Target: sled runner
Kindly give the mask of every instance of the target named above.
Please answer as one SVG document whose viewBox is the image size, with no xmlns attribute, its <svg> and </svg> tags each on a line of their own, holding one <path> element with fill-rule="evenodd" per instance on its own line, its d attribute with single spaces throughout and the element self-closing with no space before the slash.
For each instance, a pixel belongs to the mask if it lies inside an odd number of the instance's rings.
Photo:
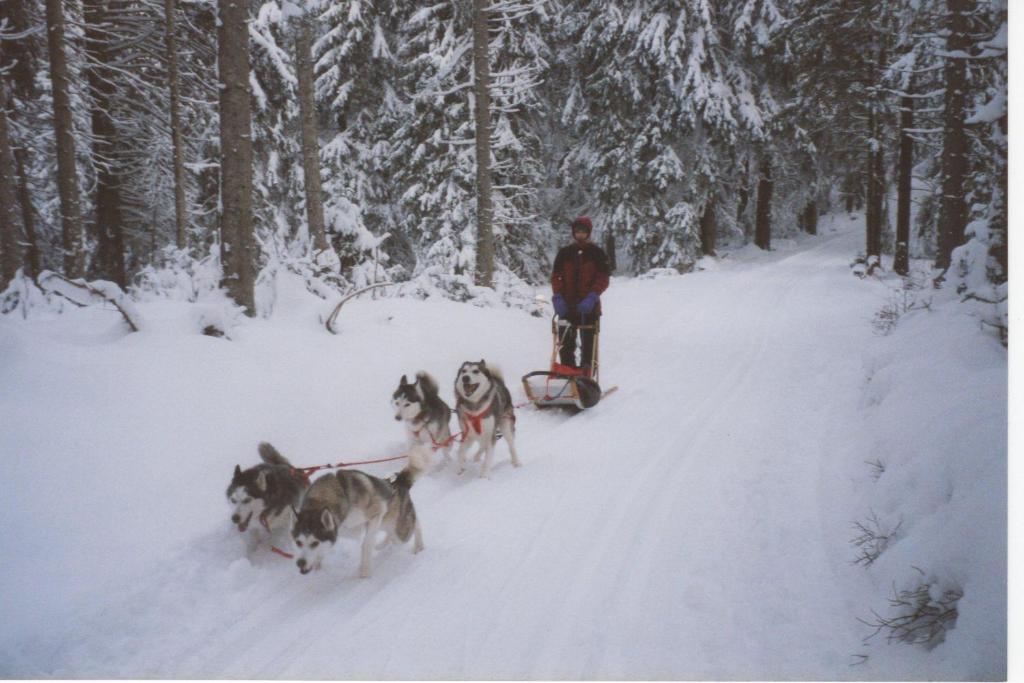
<svg viewBox="0 0 1024 683">
<path fill-rule="evenodd" d="M 560 406 L 573 407 L 582 410 L 596 405 L 602 397 L 608 395 L 618 387 L 613 387 L 603 394 L 599 384 L 599 320 L 592 325 L 578 325 L 576 330 L 593 330 L 594 339 L 589 373 L 586 369 L 566 366 L 559 363 L 559 352 L 565 335 L 569 327 L 568 321 L 553 316 L 552 321 L 552 332 L 553 344 L 550 369 L 546 371 L 534 371 L 523 376 L 522 381 L 527 398 L 536 406 L 540 408 Z"/>
</svg>

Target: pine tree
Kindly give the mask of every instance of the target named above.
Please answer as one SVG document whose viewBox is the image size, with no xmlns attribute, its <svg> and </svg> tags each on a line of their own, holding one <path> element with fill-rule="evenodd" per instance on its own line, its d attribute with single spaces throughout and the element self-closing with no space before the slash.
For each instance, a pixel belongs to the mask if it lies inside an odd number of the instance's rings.
<svg viewBox="0 0 1024 683">
<path fill-rule="evenodd" d="M 772 106 L 767 92 L 757 87 L 746 62 L 734 58 L 733 40 L 741 42 L 736 47 L 758 51 L 761 40 L 747 40 L 754 33 L 771 36 L 777 16 L 774 2 L 742 2 L 735 17 L 704 0 L 681 6 L 670 1 L 646 0 L 625 11 L 611 3 L 576 3 L 571 6 L 580 30 L 573 42 L 580 46 L 576 59 L 577 73 L 565 109 L 568 123 L 576 129 L 578 141 L 565 162 L 566 183 L 590 186 L 599 219 L 624 238 L 636 273 L 654 266 L 690 270 L 700 251 L 699 223 L 703 208 L 715 200 L 715 190 L 733 164 L 732 146 L 739 140 L 763 140 L 767 115 Z M 722 211 L 731 223 L 732 212 Z"/>
<path fill-rule="evenodd" d="M 16 181 L 14 174 L 15 164 L 8 131 L 7 102 L 6 85 L 0 80 L 0 291 L 4 290 L 8 284 L 15 276 L 22 263 L 22 257 L 20 247 L 20 222 L 16 210 L 17 205 L 15 185 Z"/>
<path fill-rule="evenodd" d="M 181 107 L 181 78 L 178 66 L 178 52 L 176 32 L 176 0 L 164 0 L 165 57 L 167 64 L 167 91 L 169 103 L 169 120 L 172 149 L 172 169 L 174 185 L 175 244 L 178 249 L 185 249 L 188 245 L 187 227 L 188 223 L 186 197 L 184 157 L 183 125 Z"/>
<path fill-rule="evenodd" d="M 76 163 L 76 150 L 71 103 L 69 72 L 65 50 L 65 22 L 61 0 L 46 0 L 46 17 L 54 118 L 54 130 L 57 148 L 57 181 L 60 198 L 64 271 L 69 278 L 79 278 L 85 275 L 85 254 L 79 197 L 78 173 Z"/>
<path fill-rule="evenodd" d="M 221 189 L 222 200 L 221 227 L 221 254 L 225 287 L 234 301 L 244 308 L 249 315 L 255 314 L 252 200 L 252 130 L 250 109 L 252 92 L 250 85 L 248 13 L 247 3 L 240 0 L 219 0 L 218 55 L 220 99 Z"/>
<path fill-rule="evenodd" d="M 965 230 L 968 221 L 967 186 L 969 142 L 966 128 L 968 87 L 966 61 L 971 55 L 970 14 L 975 10 L 973 0 L 947 0 L 945 29 L 947 36 L 944 75 L 945 92 L 941 176 L 941 198 L 939 202 L 938 233 L 938 249 L 935 266 L 940 269 L 949 268 L 953 250 L 964 242 Z"/>
<path fill-rule="evenodd" d="M 314 72 L 312 54 L 313 31 L 311 17 L 305 11 L 296 18 L 295 59 L 301 123 L 301 141 L 307 224 L 314 250 L 323 251 L 329 249 L 325 233 L 319 151 L 319 142 L 314 85 Z"/>
<path fill-rule="evenodd" d="M 93 231 L 97 241 L 95 268 L 99 277 L 113 281 L 122 287 L 126 285 L 122 215 L 121 179 L 121 157 L 123 146 L 114 118 L 116 90 L 118 86 L 111 66 L 118 57 L 112 46 L 119 37 L 116 25 L 117 15 L 125 12 L 127 8 L 124 0 L 83 0 L 83 8 L 85 51 L 88 61 L 87 75 L 89 83 L 92 142 L 91 156 L 94 168 L 95 184 L 95 225 Z"/>
<path fill-rule="evenodd" d="M 313 45 L 317 73 L 316 88 L 325 140 L 321 150 L 326 224 L 343 269 L 360 285 L 389 273 L 393 276 L 409 275 L 415 267 L 416 259 L 412 236 L 400 224 L 398 205 L 401 192 L 393 169 L 402 167 L 404 160 L 396 156 L 396 131 L 400 122 L 408 117 L 408 109 L 399 94 L 399 66 L 393 51 L 402 17 L 409 11 L 407 5 L 379 0 L 353 0 L 347 4 L 321 3 L 316 6 L 322 35 Z"/>
<path fill-rule="evenodd" d="M 491 173 L 491 118 L 490 95 L 491 83 L 488 21 L 489 17 L 488 6 L 490 0 L 473 0 L 473 85 L 474 103 L 476 187 L 477 239 L 477 258 L 475 278 L 476 286 L 492 287 L 494 267 L 493 208 Z"/>
<path fill-rule="evenodd" d="M 467 4 L 455 0 L 418 9 L 405 21 L 401 31 L 403 47 L 397 55 L 404 65 L 401 88 L 410 99 L 411 108 L 394 135 L 389 162 L 391 176 L 402 191 L 399 219 L 400 230 L 411 238 L 420 253 L 416 270 L 444 276 L 467 276 L 476 270 L 476 235 L 474 127 L 471 102 L 472 14 Z"/>
</svg>

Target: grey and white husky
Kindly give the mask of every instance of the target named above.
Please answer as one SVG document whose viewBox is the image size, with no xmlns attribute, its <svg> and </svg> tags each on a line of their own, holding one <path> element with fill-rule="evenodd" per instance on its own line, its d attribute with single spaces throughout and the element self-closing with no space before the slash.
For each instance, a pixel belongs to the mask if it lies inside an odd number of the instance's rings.
<svg viewBox="0 0 1024 683">
<path fill-rule="evenodd" d="M 310 482 L 304 473 L 297 469 L 269 443 L 259 443 L 258 451 L 263 463 L 244 470 L 237 464 L 226 492 L 228 500 L 233 506 L 231 520 L 241 532 L 245 532 L 255 518 L 269 533 L 288 528 L 293 518 L 293 511 Z"/>
<path fill-rule="evenodd" d="M 515 415 L 510 393 L 497 369 L 487 365 L 485 359 L 478 362 L 466 362 L 461 365 L 455 379 L 456 411 L 462 432 L 462 439 L 458 452 L 458 473 L 464 472 L 466 452 L 471 444 L 477 444 L 478 448 L 474 460 L 484 456 L 480 476 L 489 477 L 495 444 L 500 433 L 507 441 L 513 466 L 517 468 L 520 464 L 515 447 Z"/>
<path fill-rule="evenodd" d="M 416 468 L 408 466 L 387 481 L 356 470 L 340 470 L 323 476 L 314 481 L 303 498 L 292 527 L 292 537 L 295 548 L 296 563 L 301 573 L 306 574 L 320 567 L 326 552 L 335 545 L 339 535 L 362 536 L 359 577 L 370 577 L 372 570 L 372 556 L 379 530 L 383 530 L 388 535 L 376 550 L 396 540 L 405 543 L 414 535 L 414 554 L 423 549 L 422 533 L 410 495 Z"/>
<path fill-rule="evenodd" d="M 395 419 L 404 423 L 411 451 L 410 457 L 420 454 L 426 462 L 417 463 L 420 469 L 426 469 L 430 461 L 430 454 L 436 450 L 441 450 L 446 460 L 450 459 L 451 443 L 450 417 L 453 410 L 440 398 L 437 382 L 427 372 L 417 372 L 415 382 L 409 383 L 406 376 L 402 376 L 398 388 L 393 392 L 392 403 L 395 413 Z"/>
</svg>

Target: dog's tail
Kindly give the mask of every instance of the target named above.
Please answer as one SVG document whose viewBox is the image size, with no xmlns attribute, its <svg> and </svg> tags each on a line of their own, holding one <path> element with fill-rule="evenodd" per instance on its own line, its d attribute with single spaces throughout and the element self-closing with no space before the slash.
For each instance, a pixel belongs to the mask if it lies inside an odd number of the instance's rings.
<svg viewBox="0 0 1024 683">
<path fill-rule="evenodd" d="M 393 476 L 392 484 L 397 489 L 407 492 L 411 489 L 415 481 L 420 474 L 419 469 L 410 464 Z"/>
<path fill-rule="evenodd" d="M 504 378 L 501 369 L 497 366 L 490 362 L 486 362 L 485 365 L 488 373 L 494 378 L 504 383 Z"/>
<path fill-rule="evenodd" d="M 424 371 L 421 371 L 416 374 L 417 382 L 422 389 L 425 396 L 437 396 L 439 393 L 438 385 L 435 379 L 428 373 Z"/>
<path fill-rule="evenodd" d="M 269 465 L 280 465 L 291 466 L 291 463 L 282 455 L 268 442 L 261 442 L 258 446 L 258 451 L 263 462 Z"/>
</svg>

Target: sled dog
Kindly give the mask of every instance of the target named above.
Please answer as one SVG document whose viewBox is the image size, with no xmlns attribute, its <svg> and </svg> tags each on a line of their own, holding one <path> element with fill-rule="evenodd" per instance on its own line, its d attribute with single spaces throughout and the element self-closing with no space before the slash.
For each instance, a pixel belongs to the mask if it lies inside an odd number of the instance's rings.
<svg viewBox="0 0 1024 683">
<path fill-rule="evenodd" d="M 466 453 L 471 443 L 477 444 L 478 449 L 473 460 L 479 460 L 482 453 L 484 458 L 480 473 L 480 477 L 489 477 L 494 449 L 499 434 L 505 438 L 508 444 L 512 465 L 517 468 L 520 464 L 514 443 L 515 435 L 515 416 L 510 394 L 499 372 L 482 360 L 478 362 L 464 362 L 460 368 L 455 379 L 456 411 L 463 436 L 458 452 L 459 474 L 464 470 Z"/>
<path fill-rule="evenodd" d="M 431 453 L 437 449 L 441 450 L 446 460 L 450 459 L 451 443 L 450 418 L 452 410 L 439 396 L 438 385 L 432 376 L 425 372 L 418 372 L 414 382 L 408 383 L 406 375 L 402 376 L 398 388 L 393 392 L 392 403 L 395 413 L 395 419 L 404 423 L 411 451 L 409 456 L 420 455 L 425 462 L 417 462 L 418 469 L 423 470 L 429 465 Z"/>
<path fill-rule="evenodd" d="M 383 529 L 388 536 L 376 549 L 396 540 L 405 543 L 414 535 L 413 553 L 417 553 L 424 548 L 421 531 L 409 492 L 415 478 L 415 468 L 408 466 L 389 480 L 381 479 L 356 470 L 341 470 L 319 477 L 308 489 L 296 514 L 291 533 L 296 552 L 296 564 L 302 575 L 319 568 L 326 553 L 336 542 L 339 535 L 362 537 L 359 575 L 363 578 L 370 577 L 372 569 L 372 556 L 378 531 Z"/>
<path fill-rule="evenodd" d="M 297 469 L 269 443 L 259 443 L 258 450 L 263 463 L 244 470 L 237 465 L 226 493 L 229 502 L 234 506 L 231 519 L 240 532 L 245 532 L 254 518 L 270 533 L 283 529 L 287 529 L 293 517 L 293 511 L 309 483 L 304 473 Z"/>
</svg>

